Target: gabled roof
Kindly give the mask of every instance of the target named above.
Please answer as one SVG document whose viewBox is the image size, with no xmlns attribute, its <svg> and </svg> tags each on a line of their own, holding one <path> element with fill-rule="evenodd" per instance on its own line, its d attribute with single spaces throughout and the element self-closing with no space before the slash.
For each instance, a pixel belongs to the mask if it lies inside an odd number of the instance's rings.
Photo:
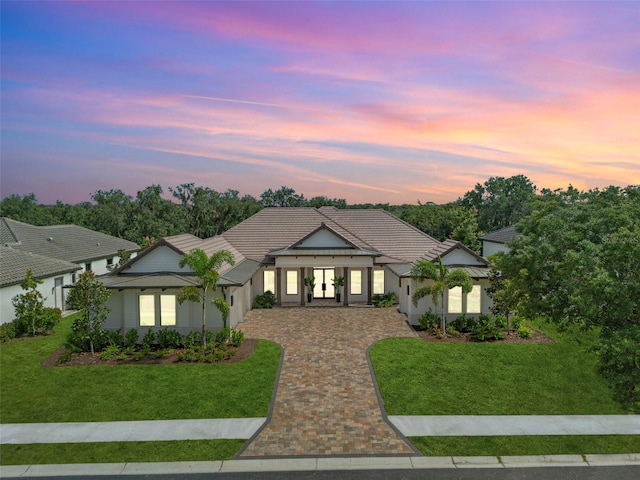
<svg viewBox="0 0 640 480">
<path fill-rule="evenodd" d="M 489 233 L 481 237 L 480 236 L 480 240 L 503 244 L 508 242 L 519 236 L 515 226 L 510 226 Z"/>
<path fill-rule="evenodd" d="M 488 265 L 488 261 L 471 250 L 460 242 L 452 239 L 447 239 L 439 245 L 435 247 L 424 255 L 422 259 L 429 261 L 434 262 L 439 258 L 445 257 L 448 254 L 457 249 L 460 249 L 472 256 L 483 265 Z"/>
<path fill-rule="evenodd" d="M 3 245 L 22 251 L 75 263 L 84 263 L 99 259 L 115 256 L 120 249 L 133 253 L 141 248 L 135 243 L 75 225 L 36 226 L 3 217 L 0 222 L 0 236 Z"/>
<path fill-rule="evenodd" d="M 73 272 L 82 269 L 79 265 L 65 261 L 26 252 L 3 246 L 0 246 L 0 287 L 15 285 L 22 283 L 26 277 L 27 270 L 31 269 L 35 278 L 42 279 Z"/>
</svg>

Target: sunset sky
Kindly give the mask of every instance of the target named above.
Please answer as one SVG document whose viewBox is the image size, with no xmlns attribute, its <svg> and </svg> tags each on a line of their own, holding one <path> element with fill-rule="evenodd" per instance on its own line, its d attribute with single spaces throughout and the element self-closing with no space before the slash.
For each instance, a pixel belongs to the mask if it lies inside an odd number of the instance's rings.
<svg viewBox="0 0 640 480">
<path fill-rule="evenodd" d="M 148 185 L 159 184 L 165 189 L 189 182 L 223 191 L 229 188 L 255 196 L 285 184 L 308 197 L 322 195 L 347 199 L 348 203 L 375 202 L 403 203 L 452 201 L 490 176 L 527 175 L 539 188 L 624 186 L 640 182 L 640 2 L 277 2 L 13 2 L 1 1 L 1 196 L 34 192 L 41 203 L 88 201 L 95 190 L 120 189 L 131 195 Z"/>
</svg>

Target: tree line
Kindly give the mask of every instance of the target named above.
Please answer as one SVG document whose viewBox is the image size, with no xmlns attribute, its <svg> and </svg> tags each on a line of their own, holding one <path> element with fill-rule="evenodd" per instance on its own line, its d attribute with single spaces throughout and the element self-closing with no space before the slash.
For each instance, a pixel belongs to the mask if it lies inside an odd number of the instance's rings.
<svg viewBox="0 0 640 480">
<path fill-rule="evenodd" d="M 478 238 L 481 234 L 515 223 L 530 210 L 529 205 L 536 192 L 536 187 L 523 174 L 509 178 L 493 177 L 475 187 L 454 202 L 444 204 L 424 203 L 396 205 L 384 204 L 349 204 L 343 199 L 320 196 L 308 198 L 285 185 L 276 190 L 268 189 L 257 198 L 229 189 L 223 192 L 189 183 L 167 188 L 172 198 L 168 199 L 163 196 L 164 190 L 160 185 L 152 185 L 140 191 L 133 197 L 119 189 L 99 190 L 90 195 L 91 201 L 69 204 L 59 201 L 51 205 L 39 204 L 35 194 L 11 195 L 2 199 L 0 207 L 3 216 L 35 225 L 75 224 L 135 242 L 144 247 L 155 239 L 182 233 L 190 233 L 201 238 L 206 238 L 220 234 L 266 207 L 313 207 L 332 206 L 338 208 L 379 208 L 387 210 L 415 227 L 441 241 L 450 238 L 459 240 L 469 247 L 479 252 L 480 244 Z"/>
</svg>

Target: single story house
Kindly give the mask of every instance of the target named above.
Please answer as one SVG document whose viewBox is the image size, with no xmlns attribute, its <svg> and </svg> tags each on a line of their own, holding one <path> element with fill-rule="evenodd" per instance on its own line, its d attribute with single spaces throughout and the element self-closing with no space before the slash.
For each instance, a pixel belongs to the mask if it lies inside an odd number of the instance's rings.
<svg viewBox="0 0 640 480">
<path fill-rule="evenodd" d="M 515 226 L 510 226 L 489 233 L 479 238 L 481 239 L 482 245 L 482 256 L 488 258 L 489 256 L 499 252 L 506 252 L 509 250 L 508 243 L 515 238 L 519 236 Z"/>
<path fill-rule="evenodd" d="M 65 304 L 63 286 L 71 283 L 72 277 L 81 267 L 74 263 L 18 250 L 0 245 L 0 324 L 12 321 L 16 317 L 12 300 L 15 296 L 24 292 L 21 286 L 25 279 L 27 270 L 31 269 L 35 278 L 43 281 L 38 290 L 43 294 L 45 307 L 64 309 Z"/>
<path fill-rule="evenodd" d="M 203 240 L 189 234 L 165 237 L 120 268 L 99 278 L 113 293 L 107 304 L 111 309 L 105 328 L 128 330 L 135 327 L 142 334 L 149 328 L 172 327 L 183 333 L 201 328 L 201 306 L 190 302 L 178 304 L 177 296 L 181 287 L 199 283 L 188 267 L 179 267 L 180 257 L 198 247 L 209 255 L 221 249 L 231 252 L 235 260 L 234 266 L 225 264 L 220 270 L 219 291 L 211 292 L 211 296 L 223 296 L 231 306 L 230 322 L 233 327 L 241 322 L 256 296 L 268 291 L 275 293 L 278 305 L 308 305 L 304 279 L 311 276 L 315 278 L 314 299 L 335 299 L 340 292 L 342 305 L 371 305 L 372 295 L 394 292 L 399 298 L 398 308 L 413 323 L 430 308 L 436 311 L 430 297 L 422 299 L 416 308 L 412 304 L 411 293 L 419 284 L 408 276 L 412 264 L 421 259 L 435 262 L 440 257 L 447 266 L 464 268 L 473 279 L 474 289 L 469 295 L 463 295 L 459 288 L 451 290 L 445 298 L 445 310 L 450 320 L 462 313 L 476 315 L 489 312 L 490 300 L 486 293 L 488 268 L 487 260 L 473 252 L 459 242 L 451 240 L 440 242 L 387 212 L 379 209 L 337 209 L 333 207 L 309 208 L 278 208 L 264 209 L 220 235 Z M 214 306 L 207 308 L 207 328 L 214 329 L 222 326 L 221 316 Z M 333 285 L 333 277 L 344 277 L 344 286 L 337 292 Z"/>
<path fill-rule="evenodd" d="M 135 255 L 141 248 L 135 243 L 75 225 L 35 226 L 8 218 L 3 216 L 0 220 L 0 244 L 2 248 L 1 270 L 4 283 L 0 284 L 1 311 L 0 324 L 14 320 L 14 311 L 11 300 L 17 293 L 21 293 L 20 284 L 25 280 L 27 269 L 31 269 L 37 278 L 47 280 L 39 288 L 45 299 L 45 305 L 65 310 L 63 287 L 74 283 L 78 273 L 90 270 L 97 275 L 106 274 L 119 263 L 118 251 L 123 250 Z M 53 282 L 53 288 L 48 284 Z"/>
</svg>

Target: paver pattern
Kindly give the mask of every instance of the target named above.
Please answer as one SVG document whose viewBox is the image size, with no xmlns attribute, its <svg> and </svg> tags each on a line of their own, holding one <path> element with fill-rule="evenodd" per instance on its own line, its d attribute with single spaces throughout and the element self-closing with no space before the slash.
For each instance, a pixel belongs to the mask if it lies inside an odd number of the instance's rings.
<svg viewBox="0 0 640 480">
<path fill-rule="evenodd" d="M 260 338 L 275 341 L 284 348 L 284 356 L 271 421 L 241 453 L 239 457 L 349 455 L 415 455 L 415 450 L 383 420 L 366 356 L 366 349 L 378 340 L 391 337 L 410 337 L 416 335 L 407 325 L 403 316 L 392 309 L 358 308 L 302 308 L 253 310 L 248 313 L 244 323 L 239 326 L 248 338 Z"/>
</svg>

